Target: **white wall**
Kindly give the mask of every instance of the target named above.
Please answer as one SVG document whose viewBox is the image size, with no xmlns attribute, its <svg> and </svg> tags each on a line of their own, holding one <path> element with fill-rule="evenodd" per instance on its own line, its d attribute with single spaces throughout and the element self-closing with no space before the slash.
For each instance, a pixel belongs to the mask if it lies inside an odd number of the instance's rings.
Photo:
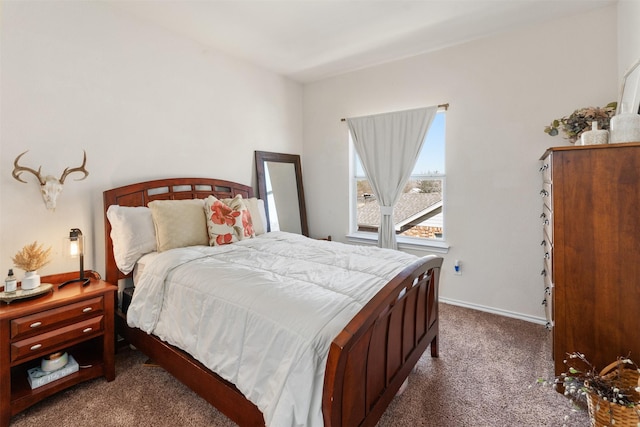
<svg viewBox="0 0 640 427">
<path fill-rule="evenodd" d="M 22 246 L 36 240 L 54 249 L 54 262 L 40 270 L 41 274 L 77 270 L 77 261 L 63 258 L 62 243 L 70 228 L 79 227 L 88 238 L 85 266 L 104 273 L 104 242 L 102 192 L 106 189 L 142 180 L 173 176 L 209 176 L 250 184 L 255 184 L 254 150 L 302 153 L 302 89 L 300 85 L 280 76 L 216 52 L 156 27 L 115 12 L 106 3 L 57 1 L 28 2 L 6 1 L 2 3 L 1 25 L 0 196 L 0 270 L 11 267 L 11 258 Z M 80 165 L 83 149 L 87 151 L 89 178 L 76 182 L 74 175 L 69 176 L 55 212 L 46 211 L 34 176 L 24 175 L 29 184 L 22 184 L 10 177 L 14 158 L 26 149 L 23 163 L 58 177 L 66 166 Z"/>
<path fill-rule="evenodd" d="M 0 269 L 10 267 L 12 255 L 24 245 L 35 240 L 54 247 L 54 261 L 40 272 L 44 274 L 77 269 L 76 262 L 62 258 L 62 240 L 72 226 L 81 228 L 90 242 L 85 266 L 103 272 L 103 241 L 102 190 L 131 182 L 168 176 L 211 176 L 254 184 L 253 150 L 302 153 L 305 189 L 311 234 L 343 240 L 348 230 L 348 129 L 340 118 L 449 102 L 447 184 L 448 208 L 446 214 L 450 251 L 445 257 L 441 296 L 524 317 L 541 318 L 541 241 L 538 159 L 547 146 L 566 144 L 560 137 L 550 138 L 541 131 L 551 120 L 586 105 L 602 105 L 617 98 L 619 74 L 640 55 L 638 2 L 621 0 L 619 6 L 505 34 L 318 82 L 303 87 L 282 77 L 227 56 L 112 10 L 107 3 L 54 1 L 1 2 L 0 33 Z M 29 148 L 24 160 L 30 166 L 42 165 L 44 173 L 59 175 L 66 166 L 80 164 L 82 149 L 87 149 L 89 177 L 76 183 L 70 175 L 55 212 L 46 211 L 33 177 L 24 185 L 10 177 L 14 157 Z M 452 276 L 454 258 L 463 260 L 463 276 Z M 616 39 L 616 18 L 621 39 Z"/>
<path fill-rule="evenodd" d="M 640 1 L 636 0 L 618 0 L 618 67 L 619 75 L 623 76 L 626 71 L 640 58 L 640 31 L 637 30 L 640 26 Z"/>
<path fill-rule="evenodd" d="M 341 118 L 426 106 L 447 102 L 451 104 L 447 116 L 447 146 L 446 233 L 451 249 L 445 256 L 441 292 L 443 298 L 533 320 L 543 319 L 542 251 L 539 245 L 542 239 L 539 158 L 548 146 L 568 144 L 560 137 L 551 138 L 542 130 L 553 120 L 584 106 L 601 106 L 617 99 L 618 81 L 616 42 L 616 6 L 468 43 L 440 51 L 347 74 L 304 86 L 304 147 L 303 166 L 311 235 L 332 235 L 335 240 L 343 240 L 348 230 L 349 179 L 348 130 Z M 454 259 L 462 260 L 463 275 L 452 275 Z"/>
</svg>

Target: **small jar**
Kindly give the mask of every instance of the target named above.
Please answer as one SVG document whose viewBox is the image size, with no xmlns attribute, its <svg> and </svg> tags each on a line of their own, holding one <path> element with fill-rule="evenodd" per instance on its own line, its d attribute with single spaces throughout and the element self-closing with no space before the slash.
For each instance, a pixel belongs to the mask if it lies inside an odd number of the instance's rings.
<svg viewBox="0 0 640 427">
<path fill-rule="evenodd" d="M 581 135 L 581 145 L 586 145 L 607 144 L 609 141 L 609 131 L 602 129 L 598 129 L 598 122 L 593 120 L 592 125 L 592 130 L 583 132 Z"/>
<path fill-rule="evenodd" d="M 15 277 L 12 269 L 9 269 L 7 278 L 5 279 L 4 292 L 8 293 L 12 293 L 16 291 L 17 289 L 17 281 L 16 277 Z"/>
</svg>

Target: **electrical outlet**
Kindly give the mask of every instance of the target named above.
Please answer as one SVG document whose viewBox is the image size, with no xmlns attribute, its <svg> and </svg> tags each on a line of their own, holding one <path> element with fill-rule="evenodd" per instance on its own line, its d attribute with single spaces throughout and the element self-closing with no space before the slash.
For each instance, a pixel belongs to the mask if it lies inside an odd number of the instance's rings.
<svg viewBox="0 0 640 427">
<path fill-rule="evenodd" d="M 455 260 L 454 267 L 454 274 L 457 275 L 461 275 L 462 273 L 461 267 L 461 263 L 459 260 Z"/>
</svg>

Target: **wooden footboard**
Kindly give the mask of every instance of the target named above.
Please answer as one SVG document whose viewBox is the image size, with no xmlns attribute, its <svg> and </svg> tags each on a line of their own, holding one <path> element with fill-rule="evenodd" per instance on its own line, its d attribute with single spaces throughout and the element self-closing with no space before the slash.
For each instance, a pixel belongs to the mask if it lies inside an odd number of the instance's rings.
<svg viewBox="0 0 640 427">
<path fill-rule="evenodd" d="M 333 341 L 330 350 L 325 374 L 323 398 L 323 410 L 325 425 L 333 427 L 373 426 L 377 422 L 429 344 L 431 344 L 431 357 L 438 357 L 438 287 L 442 258 L 430 255 L 421 259 L 406 269 L 388 284 L 365 306 Z"/>
</svg>

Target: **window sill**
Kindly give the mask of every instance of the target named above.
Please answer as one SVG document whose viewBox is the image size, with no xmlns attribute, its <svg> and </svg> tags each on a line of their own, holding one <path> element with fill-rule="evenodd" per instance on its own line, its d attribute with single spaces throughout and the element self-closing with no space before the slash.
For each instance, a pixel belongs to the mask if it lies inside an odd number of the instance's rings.
<svg viewBox="0 0 640 427">
<path fill-rule="evenodd" d="M 448 243 L 442 240 L 422 239 L 401 236 L 397 236 L 398 249 L 408 249 L 416 251 L 424 251 L 430 253 L 448 253 L 450 247 Z M 377 245 L 377 233 L 357 232 L 346 235 L 347 241 L 351 243 L 370 245 Z"/>
</svg>

